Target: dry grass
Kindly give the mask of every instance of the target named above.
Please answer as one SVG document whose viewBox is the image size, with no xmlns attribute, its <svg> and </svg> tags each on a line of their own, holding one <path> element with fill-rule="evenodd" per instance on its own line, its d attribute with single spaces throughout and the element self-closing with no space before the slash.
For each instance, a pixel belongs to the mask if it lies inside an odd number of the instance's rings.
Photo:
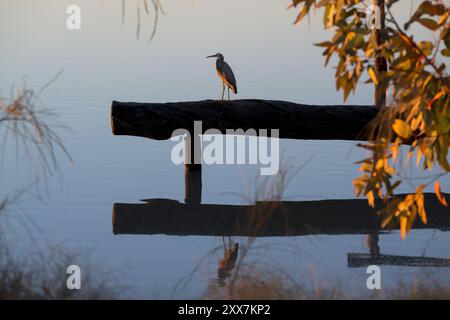
<svg viewBox="0 0 450 320">
<path fill-rule="evenodd" d="M 50 250 L 49 254 L 36 253 L 29 255 L 23 259 L 19 259 L 12 256 L 4 246 L 0 252 L 0 300 L 6 299 L 15 300 L 19 299 L 32 300 L 36 300 L 49 299 L 53 300 L 86 299 L 94 300 L 103 299 L 114 299 L 125 296 L 126 289 L 116 284 L 107 273 L 99 272 L 92 273 L 92 268 L 87 263 L 84 267 L 80 265 L 82 278 L 80 290 L 68 290 L 66 283 L 67 279 L 66 268 L 77 261 L 88 263 L 90 260 L 88 255 L 69 253 L 61 249 Z"/>
<path fill-rule="evenodd" d="M 224 288 L 212 285 L 208 286 L 203 298 L 207 299 L 234 300 L 291 300 L 344 299 L 348 296 L 336 285 L 332 287 L 326 287 L 319 285 L 312 286 L 305 284 L 299 284 L 287 273 L 274 266 L 270 267 L 268 266 L 260 267 L 258 263 L 248 263 L 240 265 L 240 271 L 232 283 L 227 284 Z"/>
<path fill-rule="evenodd" d="M 153 16 L 153 25 L 151 33 L 149 37 L 148 42 L 152 41 L 156 34 L 159 16 L 161 14 L 165 15 L 165 13 L 160 0 L 137 0 L 137 9 L 136 16 L 137 14 L 136 33 L 136 38 L 139 39 L 141 31 L 142 7 L 144 12 L 146 16 L 150 15 L 150 7 L 149 2 L 152 6 Z M 125 0 L 122 0 L 122 24 L 125 24 L 126 8 Z"/>
<path fill-rule="evenodd" d="M 105 299 L 118 298 L 120 293 L 127 292 L 116 285 L 110 286 L 111 277 L 109 273 L 98 272 L 92 273 L 93 268 L 89 266 L 90 258 L 86 255 L 71 253 L 61 249 L 49 249 L 41 250 L 37 248 L 30 254 L 26 254 L 22 259 L 12 254 L 0 228 L 0 299 Z M 0 97 L 0 135 L 2 139 L 0 146 L 0 151 L 2 162 L 5 154 L 11 147 L 15 148 L 15 159 L 21 159 L 24 154 L 28 160 L 28 166 L 33 182 L 50 175 L 58 169 L 57 155 L 62 154 L 71 159 L 61 139 L 54 130 L 63 127 L 56 119 L 56 114 L 45 106 L 39 97 L 43 90 L 54 81 L 56 77 L 37 93 L 23 86 L 8 99 Z M 18 220 L 23 216 L 8 214 L 15 211 L 16 204 L 22 195 L 27 192 L 30 187 L 15 187 L 21 190 L 10 194 L 0 199 L 0 227 L 6 226 L 9 217 Z M 82 290 L 68 290 L 66 283 L 68 275 L 65 269 L 72 264 L 77 264 L 73 261 L 81 261 L 86 264 L 82 269 Z M 29 233 L 30 225 L 28 221 L 20 221 Z M 21 161 L 19 168 L 25 170 Z"/>
<path fill-rule="evenodd" d="M 0 147 L 1 163 L 3 164 L 4 157 L 8 149 L 15 148 L 15 155 L 16 159 L 21 159 L 24 154 L 28 160 L 28 169 L 32 175 L 36 175 L 31 179 L 34 181 L 47 176 L 58 170 L 57 154 L 61 153 L 71 160 L 70 156 L 61 139 L 55 131 L 58 128 L 65 128 L 57 119 L 57 114 L 53 110 L 46 107 L 39 96 L 58 76 L 59 74 L 37 93 L 23 86 L 17 91 L 9 99 L 0 97 L 0 134 L 1 138 Z"/>
<path fill-rule="evenodd" d="M 257 263 L 247 263 L 241 266 L 241 270 L 234 283 L 230 283 L 224 288 L 210 284 L 202 298 L 207 299 L 234 300 L 353 300 L 365 299 L 370 300 L 450 300 L 450 283 L 432 274 L 415 276 L 410 280 L 400 280 L 379 290 L 373 290 L 363 289 L 350 291 L 345 289 L 338 282 L 324 284 L 314 280 L 314 276 L 307 277 L 303 276 L 304 282 L 299 284 L 287 273 L 280 269 L 267 264 L 262 266 Z"/>
<path fill-rule="evenodd" d="M 384 297 L 385 299 L 402 300 L 450 300 L 450 285 L 441 281 L 437 279 L 420 277 L 415 279 L 412 283 L 408 283 L 404 281 L 400 281 L 395 288 L 388 290 Z"/>
</svg>

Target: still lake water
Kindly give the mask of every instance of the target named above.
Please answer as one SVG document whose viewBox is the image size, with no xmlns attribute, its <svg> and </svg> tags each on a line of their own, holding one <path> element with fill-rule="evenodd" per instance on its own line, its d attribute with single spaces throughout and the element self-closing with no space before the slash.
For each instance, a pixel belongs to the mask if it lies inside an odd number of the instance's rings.
<svg viewBox="0 0 450 320">
<path fill-rule="evenodd" d="M 25 79 L 29 88 L 39 89 L 61 70 L 62 74 L 40 97 L 61 116 L 59 120 L 71 129 L 58 131 L 73 159 L 73 164 L 61 157 L 61 174 L 48 179 L 42 202 L 30 194 L 23 196 L 16 212 L 33 220 L 33 239 L 19 226 L 8 228 L 9 242 L 17 252 L 31 252 L 38 246 L 59 245 L 78 251 L 90 250 L 95 263 L 118 273 L 120 281 L 132 287 L 135 296 L 145 298 L 197 298 L 217 276 L 217 265 L 222 252 L 215 252 L 194 274 L 185 289 L 172 292 L 179 281 L 189 276 L 206 254 L 223 243 L 221 237 L 204 236 L 134 235 L 113 235 L 111 218 L 113 203 L 138 203 L 142 199 L 160 198 L 184 201 L 184 169 L 171 163 L 170 154 L 173 142 L 111 135 L 109 114 L 111 100 L 160 102 L 211 99 L 219 97 L 221 88 L 215 74 L 214 62 L 203 57 L 221 51 L 235 72 L 240 92 L 238 98 L 276 99 L 311 104 L 340 104 L 342 95 L 334 90 L 333 68 L 324 68 L 320 49 L 311 44 L 327 39 L 318 15 L 312 17 L 310 25 L 291 26 L 296 12 L 285 9 L 290 1 L 214 1 L 162 0 L 167 15 L 160 17 L 156 37 L 150 45 L 147 41 L 152 26 L 152 17 L 142 18 L 141 39 L 135 40 L 136 2 L 130 1 L 126 11 L 125 26 L 121 25 L 121 1 L 107 2 L 87 0 L 45 1 L 20 0 L 0 2 L 0 36 L 1 40 L 0 79 L 1 96 L 8 96 L 13 84 L 20 85 Z M 347 268 L 347 252 L 367 252 L 364 235 L 315 235 L 308 236 L 259 238 L 255 242 L 266 248 L 265 256 L 299 281 L 324 284 L 339 283 L 345 290 L 366 292 L 366 268 Z M 355 162 L 365 155 L 352 142 L 334 141 L 304 141 L 282 140 L 280 145 L 283 152 L 282 159 L 295 167 L 304 166 L 295 176 L 284 192 L 284 199 L 291 200 L 354 199 L 351 179 L 358 174 Z M 246 184 L 254 179 L 260 169 L 255 165 L 204 166 L 202 202 L 208 204 L 242 204 L 242 199 L 229 193 L 246 194 Z M 437 230 L 413 231 L 404 242 L 396 231 L 380 235 L 381 252 L 386 254 L 448 258 L 450 254 L 450 232 Z M 4 157 L 1 196 L 29 184 L 29 175 L 23 174 L 22 161 L 16 162 L 14 148 L 8 148 Z M 441 279 L 448 279 L 448 268 L 427 268 L 383 266 L 383 286 L 394 285 L 398 280 L 421 275 L 434 275 Z M 66 9 L 69 4 L 78 4 L 82 11 L 82 30 L 70 31 L 65 28 Z M 350 98 L 349 104 L 370 104 L 373 92 L 370 86 L 362 85 L 358 93 Z M 447 177 L 442 183 L 444 191 L 450 192 L 450 182 Z M 400 191 L 408 193 L 412 189 L 406 182 Z M 290 250 L 279 250 L 280 246 L 294 248 L 295 254 Z M 236 237 L 235 242 L 245 243 L 245 239 Z M 403 5 L 406 13 L 410 11 L 410 5 Z M 73 261 L 83 267 L 86 261 Z M 408 174 L 415 170 L 404 168 Z"/>
</svg>

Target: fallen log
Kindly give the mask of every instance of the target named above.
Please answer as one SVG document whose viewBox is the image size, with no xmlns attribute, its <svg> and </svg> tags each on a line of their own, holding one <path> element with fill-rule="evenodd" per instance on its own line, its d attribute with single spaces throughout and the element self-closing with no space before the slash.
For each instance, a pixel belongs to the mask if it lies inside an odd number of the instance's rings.
<svg viewBox="0 0 450 320">
<path fill-rule="evenodd" d="M 226 129 L 241 129 L 245 130 L 252 129 L 279 129 L 279 137 L 291 139 L 332 140 L 366 140 L 367 136 L 363 133 L 368 124 L 376 115 L 378 110 L 372 106 L 346 105 L 306 105 L 283 101 L 246 99 L 229 101 L 215 100 L 192 101 L 184 102 L 152 103 L 121 102 L 113 101 L 111 108 L 111 123 L 113 135 L 125 135 L 146 137 L 157 140 L 164 140 L 170 138 L 175 129 L 185 129 L 193 133 L 193 121 L 202 121 L 202 133 L 209 129 L 216 129 L 224 133 Z"/>
</svg>

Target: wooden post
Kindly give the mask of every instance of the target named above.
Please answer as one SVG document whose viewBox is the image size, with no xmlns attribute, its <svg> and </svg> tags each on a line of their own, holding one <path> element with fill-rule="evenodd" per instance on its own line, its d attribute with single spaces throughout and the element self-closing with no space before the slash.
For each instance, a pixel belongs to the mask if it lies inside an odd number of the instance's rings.
<svg viewBox="0 0 450 320">
<path fill-rule="evenodd" d="M 384 41 L 385 17 L 385 0 L 372 0 L 373 5 L 374 7 L 375 13 L 379 13 L 379 25 L 373 23 L 373 32 L 377 42 L 377 46 L 383 45 Z M 374 101 L 375 107 L 380 108 L 385 107 L 386 103 L 386 87 L 381 83 L 377 83 L 379 84 L 375 84 L 375 88 Z M 387 71 L 387 62 L 385 58 L 380 55 L 380 50 L 376 50 L 375 62 L 375 66 L 377 77 L 382 73 Z M 373 17 L 373 18 L 377 20 L 377 17 Z"/>
<path fill-rule="evenodd" d="M 191 171 L 185 165 L 185 172 L 184 170 L 185 178 L 185 204 L 200 204 L 202 195 L 202 174 L 201 170 Z"/>
<path fill-rule="evenodd" d="M 201 140 L 200 135 L 196 134 L 192 134 L 189 136 L 184 137 L 184 160 L 185 168 L 190 171 L 197 171 L 201 170 Z"/>
<path fill-rule="evenodd" d="M 202 188 L 201 158 L 201 142 L 200 135 L 192 134 L 189 136 L 184 137 L 184 156 L 185 162 L 184 166 L 185 184 L 185 204 L 201 204 Z"/>
<path fill-rule="evenodd" d="M 369 248 L 369 252 L 371 257 L 374 258 L 379 258 L 380 254 L 379 239 L 379 231 L 377 230 L 367 235 L 366 242 Z"/>
</svg>

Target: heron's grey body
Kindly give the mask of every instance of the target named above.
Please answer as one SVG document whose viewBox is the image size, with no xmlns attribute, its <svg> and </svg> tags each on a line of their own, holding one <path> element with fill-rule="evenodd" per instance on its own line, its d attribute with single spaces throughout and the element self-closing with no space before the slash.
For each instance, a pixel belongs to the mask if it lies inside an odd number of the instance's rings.
<svg viewBox="0 0 450 320">
<path fill-rule="evenodd" d="M 224 60 L 224 58 L 222 54 L 218 53 L 217 54 L 206 57 L 208 58 L 213 57 L 217 57 L 216 64 L 216 71 L 219 78 L 221 79 L 222 83 L 222 100 L 223 100 L 225 89 L 225 85 L 227 86 L 228 90 L 228 99 L 230 99 L 229 92 L 230 88 L 236 95 L 238 93 L 237 89 L 236 80 L 233 72 L 231 68 Z"/>
</svg>

